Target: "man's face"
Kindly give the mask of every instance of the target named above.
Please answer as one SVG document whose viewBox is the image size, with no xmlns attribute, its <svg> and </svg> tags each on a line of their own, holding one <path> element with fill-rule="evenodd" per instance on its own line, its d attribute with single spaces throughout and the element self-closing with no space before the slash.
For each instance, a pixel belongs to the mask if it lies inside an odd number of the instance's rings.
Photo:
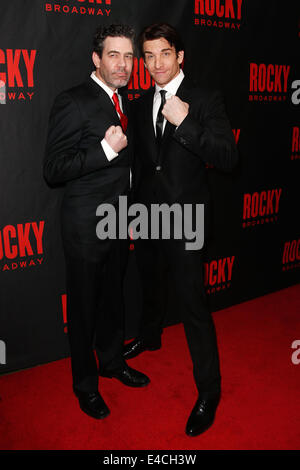
<svg viewBox="0 0 300 470">
<path fill-rule="evenodd" d="M 123 37 L 107 37 L 104 42 L 104 46 L 101 59 L 94 51 L 92 58 L 96 69 L 96 76 L 114 91 L 119 88 L 127 85 L 131 75 L 133 64 L 133 47 L 130 39 Z"/>
<path fill-rule="evenodd" d="M 180 64 L 183 62 L 184 52 L 180 50 L 177 55 L 174 45 L 172 47 L 167 40 L 163 38 L 153 40 L 145 41 L 143 45 L 145 65 L 154 81 L 161 87 L 163 87 L 169 83 L 180 71 Z"/>
</svg>

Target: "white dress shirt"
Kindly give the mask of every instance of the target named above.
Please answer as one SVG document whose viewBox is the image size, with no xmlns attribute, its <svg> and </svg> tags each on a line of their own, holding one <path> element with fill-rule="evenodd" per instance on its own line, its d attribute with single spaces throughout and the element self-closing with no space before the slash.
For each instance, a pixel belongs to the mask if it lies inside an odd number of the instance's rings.
<svg viewBox="0 0 300 470">
<path fill-rule="evenodd" d="M 160 92 L 161 90 L 165 90 L 167 91 L 166 95 L 166 99 L 168 99 L 172 96 L 176 95 L 177 92 L 180 85 L 184 78 L 184 74 L 181 68 L 179 74 L 166 85 L 162 88 L 158 85 L 156 83 L 155 88 L 155 90 L 153 102 L 153 122 L 155 134 L 156 134 L 156 122 L 158 113 L 161 103 L 161 97 Z M 166 119 L 164 119 L 163 124 L 163 133 L 165 128 L 166 123 Z"/>
</svg>

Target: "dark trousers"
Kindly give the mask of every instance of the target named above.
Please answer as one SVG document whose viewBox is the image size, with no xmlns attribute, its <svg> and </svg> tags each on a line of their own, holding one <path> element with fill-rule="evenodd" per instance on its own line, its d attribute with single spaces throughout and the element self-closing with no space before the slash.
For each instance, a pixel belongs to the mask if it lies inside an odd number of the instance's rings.
<svg viewBox="0 0 300 470">
<path fill-rule="evenodd" d="M 166 312 L 167 300 L 167 294 L 172 295 L 172 290 L 176 293 L 180 301 L 180 310 L 188 345 L 192 360 L 194 377 L 199 392 L 203 395 L 210 395 L 220 391 L 220 376 L 218 352 L 215 329 L 211 314 L 207 305 L 204 287 L 203 258 L 203 251 L 185 251 L 185 243 L 181 240 L 137 240 L 136 245 L 136 254 L 138 267 L 141 277 L 143 292 L 143 308 L 140 326 L 140 337 L 148 341 L 159 338 L 161 334 Z M 167 293 L 168 277 L 170 275 L 170 285 L 171 292 Z"/>
<path fill-rule="evenodd" d="M 128 248 L 127 241 L 109 240 L 98 242 L 103 244 L 103 253 L 96 262 L 89 261 L 85 258 L 71 256 L 65 249 L 67 288 L 67 317 L 74 391 L 92 392 L 98 390 L 98 369 L 94 351 L 95 347 L 99 363 L 99 369 L 106 370 L 120 368 L 124 363 L 122 352 L 124 335 L 123 279 L 127 261 Z"/>
</svg>

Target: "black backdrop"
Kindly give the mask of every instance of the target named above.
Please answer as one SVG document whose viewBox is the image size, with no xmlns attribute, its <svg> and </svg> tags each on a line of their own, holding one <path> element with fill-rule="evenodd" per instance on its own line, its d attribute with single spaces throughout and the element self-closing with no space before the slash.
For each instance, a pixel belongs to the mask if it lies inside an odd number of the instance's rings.
<svg viewBox="0 0 300 470">
<path fill-rule="evenodd" d="M 214 204 L 214 234 L 206 253 L 206 291 L 213 311 L 250 299 L 295 283 L 299 280 L 300 249 L 299 240 L 299 123 L 300 75 L 296 60 L 299 47 L 299 13 L 294 2 L 246 0 L 1 0 L 0 31 L 0 99 L 1 177 L 0 260 L 1 294 L 0 342 L 6 345 L 6 355 L 0 357 L 0 374 L 69 355 L 66 329 L 64 267 L 58 217 L 62 191 L 48 188 L 42 177 L 42 163 L 50 108 L 54 98 L 59 92 L 85 80 L 92 70 L 91 53 L 91 38 L 97 25 L 125 21 L 139 29 L 152 22 L 168 21 L 180 30 L 186 45 L 184 71 L 202 86 L 221 89 L 225 96 L 227 110 L 240 153 L 240 163 L 231 175 L 207 168 Z M 126 282 L 127 336 L 131 337 L 136 333 L 141 301 L 138 278 L 132 249 Z M 134 99 L 152 85 L 141 60 L 136 59 L 133 78 L 128 90 L 129 98 Z M 167 323 L 176 322 L 176 294 L 171 294 Z"/>
</svg>

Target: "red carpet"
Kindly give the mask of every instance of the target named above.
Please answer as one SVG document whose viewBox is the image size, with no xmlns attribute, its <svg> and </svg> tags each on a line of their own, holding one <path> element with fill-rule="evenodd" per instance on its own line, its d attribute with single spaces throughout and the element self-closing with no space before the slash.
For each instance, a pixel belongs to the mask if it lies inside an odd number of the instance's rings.
<svg viewBox="0 0 300 470">
<path fill-rule="evenodd" d="M 146 353 L 130 361 L 130 365 L 148 374 L 152 380 L 148 388 L 139 390 L 127 388 L 115 380 L 101 379 L 100 389 L 111 411 L 111 415 L 103 421 L 96 421 L 81 412 L 72 391 L 69 359 L 59 361 L 9 375 L 0 377 L 0 449 L 85 449 L 128 450 L 149 449 L 300 449 L 300 411 L 299 400 L 300 378 L 300 365 L 294 365 L 291 360 L 293 340 L 300 339 L 300 286 L 293 287 L 215 313 L 214 317 L 218 336 L 223 382 L 223 393 L 214 424 L 206 433 L 195 438 L 185 437 L 184 430 L 186 421 L 196 398 L 196 391 L 192 375 L 192 370 L 182 325 L 166 328 L 163 337 L 163 348 L 159 351 Z"/>
</svg>

